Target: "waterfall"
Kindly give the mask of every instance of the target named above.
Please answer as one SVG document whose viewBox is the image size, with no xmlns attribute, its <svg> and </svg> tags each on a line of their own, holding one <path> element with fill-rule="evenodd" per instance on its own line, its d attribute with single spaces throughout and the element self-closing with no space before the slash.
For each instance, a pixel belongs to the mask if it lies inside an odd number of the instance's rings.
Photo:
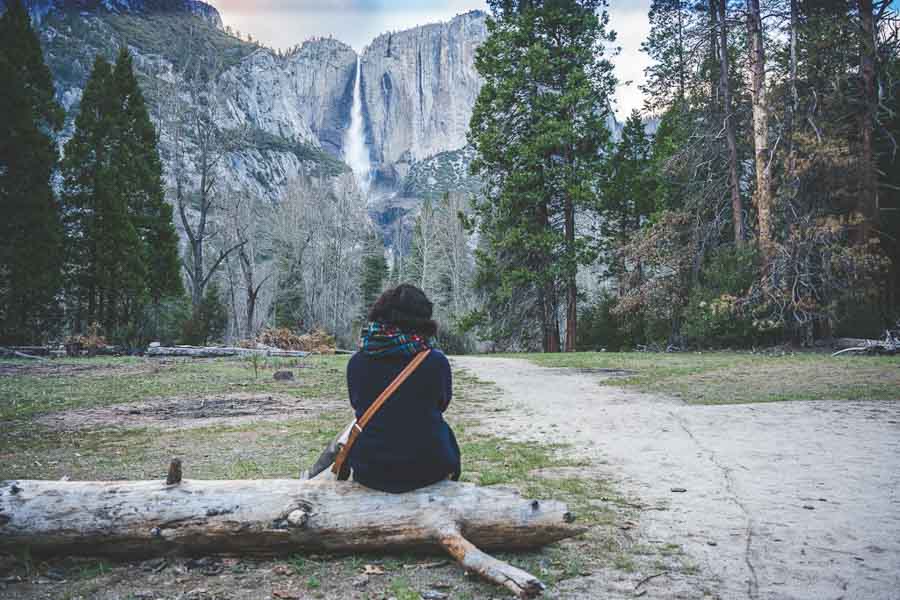
<svg viewBox="0 0 900 600">
<path fill-rule="evenodd" d="M 357 56 L 355 80 L 353 94 L 350 125 L 345 134 L 344 145 L 344 160 L 351 168 L 363 193 L 367 198 L 371 182 L 371 162 L 365 138 L 365 129 L 362 110 L 361 89 L 361 59 Z"/>
</svg>

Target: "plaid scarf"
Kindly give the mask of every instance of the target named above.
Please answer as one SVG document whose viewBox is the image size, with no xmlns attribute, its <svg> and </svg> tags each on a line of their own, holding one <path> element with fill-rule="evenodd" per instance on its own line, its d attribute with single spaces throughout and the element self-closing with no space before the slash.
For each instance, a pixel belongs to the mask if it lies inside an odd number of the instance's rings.
<svg viewBox="0 0 900 600">
<path fill-rule="evenodd" d="M 432 347 L 432 342 L 414 333 L 404 332 L 395 327 L 378 322 L 370 322 L 361 335 L 360 350 L 373 358 L 381 358 L 400 355 L 411 357 L 428 348 Z"/>
</svg>

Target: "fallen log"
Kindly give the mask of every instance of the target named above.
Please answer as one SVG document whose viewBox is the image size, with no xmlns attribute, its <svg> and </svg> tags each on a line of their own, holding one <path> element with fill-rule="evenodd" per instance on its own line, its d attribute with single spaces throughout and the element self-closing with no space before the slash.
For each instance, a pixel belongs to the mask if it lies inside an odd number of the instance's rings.
<svg viewBox="0 0 900 600">
<path fill-rule="evenodd" d="M 466 569 L 500 585 L 522 598 L 537 596 L 544 587 L 536 577 L 488 555 L 478 548 L 518 550 L 538 547 L 582 533 L 563 502 L 526 500 L 513 492 L 447 481 L 405 494 L 391 494 L 374 491 L 351 482 L 307 480 L 250 480 L 216 481 L 185 480 L 169 477 L 173 484 L 162 481 L 118 481 L 112 482 L 13 480 L 0 482 L 0 552 L 28 550 L 34 555 L 60 554 L 120 557 L 134 559 L 171 554 L 192 555 L 280 555 L 299 552 L 446 551 Z"/>
<path fill-rule="evenodd" d="M 860 338 L 836 338 L 832 345 L 839 349 L 831 355 L 833 357 L 848 353 L 857 352 L 871 354 L 896 354 L 900 348 L 900 342 L 888 332 L 888 334 L 885 339 L 880 340 Z"/>
<path fill-rule="evenodd" d="M 159 346 L 149 346 L 146 352 L 146 356 L 171 357 L 191 357 L 198 358 L 229 357 L 233 356 L 244 357 L 255 355 L 273 357 L 294 357 L 301 358 L 307 356 L 311 353 L 305 351 L 285 350 L 274 348 L 265 348 L 219 347 L 175 346 L 171 347 Z"/>
<path fill-rule="evenodd" d="M 16 352 L 20 352 L 28 355 L 42 357 L 47 357 L 51 356 L 52 352 L 58 348 L 50 346 L 7 346 L 2 349 Z"/>
<path fill-rule="evenodd" d="M 864 347 L 870 344 L 879 344 L 879 340 L 860 338 L 836 338 L 832 341 L 832 345 L 835 349 L 839 350 L 857 347 Z"/>
<path fill-rule="evenodd" d="M 26 353 L 14 348 L 8 347 L 0 347 L 0 357 L 18 358 L 32 360 L 39 360 L 37 361 L 45 360 L 41 357 L 36 355 Z"/>
</svg>

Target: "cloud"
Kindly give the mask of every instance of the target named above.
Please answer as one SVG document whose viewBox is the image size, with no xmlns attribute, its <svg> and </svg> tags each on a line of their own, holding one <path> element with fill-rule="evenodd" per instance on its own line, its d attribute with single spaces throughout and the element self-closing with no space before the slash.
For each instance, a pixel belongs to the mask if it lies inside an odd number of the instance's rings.
<svg viewBox="0 0 900 600">
<path fill-rule="evenodd" d="M 650 63 L 649 57 L 640 51 L 641 44 L 649 35 L 649 22 L 648 18 L 649 0 L 636 2 L 622 2 L 620 7 L 614 5 L 610 7 L 610 27 L 617 32 L 617 44 L 621 49 L 621 53 L 613 59 L 616 75 L 621 83 L 616 92 L 617 114 L 620 120 L 624 120 L 633 108 L 642 109 L 642 96 L 638 86 L 644 82 L 644 70 Z"/>
</svg>

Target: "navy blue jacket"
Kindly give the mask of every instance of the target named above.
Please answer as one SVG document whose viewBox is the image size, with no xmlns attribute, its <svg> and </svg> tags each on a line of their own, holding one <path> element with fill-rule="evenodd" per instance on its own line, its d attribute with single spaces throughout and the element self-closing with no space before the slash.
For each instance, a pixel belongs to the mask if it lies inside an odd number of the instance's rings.
<svg viewBox="0 0 900 600">
<path fill-rule="evenodd" d="M 433 349 L 430 354 L 385 403 L 363 430 L 350 452 L 349 463 L 353 470 L 353 479 L 370 488 L 397 493 L 413 490 L 460 474 L 460 451 L 453 432 L 442 416 L 451 401 L 452 383 L 449 361 L 443 353 Z M 347 381 L 351 404 L 358 419 L 412 359 L 406 356 L 375 358 L 358 351 L 351 358 L 347 367 Z"/>
</svg>

